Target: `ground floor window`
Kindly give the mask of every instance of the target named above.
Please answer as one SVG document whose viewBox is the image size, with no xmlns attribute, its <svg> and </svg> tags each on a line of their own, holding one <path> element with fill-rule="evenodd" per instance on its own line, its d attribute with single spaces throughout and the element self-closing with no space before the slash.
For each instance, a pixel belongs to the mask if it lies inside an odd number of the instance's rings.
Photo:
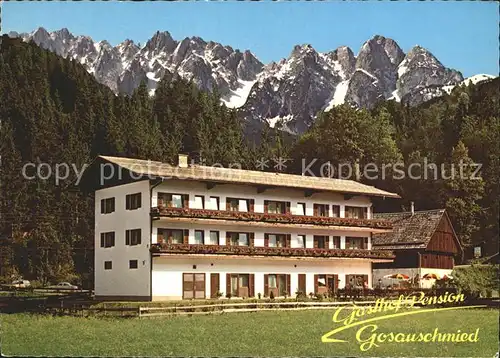
<svg viewBox="0 0 500 358">
<path fill-rule="evenodd" d="M 183 299 L 205 299 L 205 273 L 183 273 Z"/>
<path fill-rule="evenodd" d="M 346 275 L 346 289 L 361 289 L 368 288 L 368 275 L 364 275 L 352 274 L 350 275 Z"/>
<path fill-rule="evenodd" d="M 226 281 L 227 289 L 227 293 L 229 293 L 234 297 L 253 297 L 254 295 L 253 289 L 254 275 L 252 274 L 227 274 Z"/>
<path fill-rule="evenodd" d="M 264 296 L 269 297 L 272 291 L 274 297 L 283 296 L 290 296 L 290 275 L 284 274 L 268 274 L 264 276 Z"/>
<path fill-rule="evenodd" d="M 338 275 L 334 274 L 317 274 L 319 275 L 314 275 L 315 291 L 316 294 L 325 294 L 332 295 L 336 294 L 338 287 Z"/>
</svg>

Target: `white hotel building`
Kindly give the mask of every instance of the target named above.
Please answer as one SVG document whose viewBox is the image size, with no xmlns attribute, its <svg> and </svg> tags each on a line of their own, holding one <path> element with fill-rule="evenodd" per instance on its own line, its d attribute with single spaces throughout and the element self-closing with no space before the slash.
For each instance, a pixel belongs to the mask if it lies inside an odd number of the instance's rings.
<svg viewBox="0 0 500 358">
<path fill-rule="evenodd" d="M 306 294 L 331 292 L 348 285 L 372 287 L 372 262 L 392 262 L 392 252 L 371 249 L 371 234 L 391 231 L 391 222 L 373 219 L 371 198 L 375 196 L 395 198 L 399 195 L 353 181 L 193 165 L 188 165 L 186 156 L 181 155 L 177 166 L 135 159 L 99 156 L 85 172 L 82 184 L 95 193 L 95 296 L 100 299 L 123 300 L 155 300 L 215 298 L 219 296 L 244 297 L 268 297 L 272 292 L 275 297 L 295 295 L 299 291 Z"/>
</svg>

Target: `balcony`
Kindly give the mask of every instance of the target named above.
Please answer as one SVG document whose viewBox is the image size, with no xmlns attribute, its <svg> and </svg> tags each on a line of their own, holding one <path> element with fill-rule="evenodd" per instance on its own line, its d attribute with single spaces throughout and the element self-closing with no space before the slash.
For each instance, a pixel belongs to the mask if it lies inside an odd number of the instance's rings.
<svg viewBox="0 0 500 358">
<path fill-rule="evenodd" d="M 377 229 L 381 231 L 388 231 L 392 229 L 392 223 L 386 220 L 372 219 L 338 218 L 332 217 L 312 216 L 308 216 L 285 214 L 278 214 L 247 212 L 240 212 L 217 210 L 194 209 L 176 208 L 157 207 L 152 209 L 151 215 L 154 219 L 158 219 L 162 217 L 173 218 L 199 219 L 238 222 L 246 222 L 294 225 L 306 225 L 316 227 L 351 227 Z"/>
<path fill-rule="evenodd" d="M 253 256 L 290 257 L 332 258 L 355 258 L 372 259 L 391 260 L 395 257 L 391 251 L 351 249 L 326 249 L 304 248 L 286 248 L 247 246 L 201 245 L 179 244 L 173 244 L 163 243 L 161 244 L 153 244 L 150 251 L 154 254 L 183 254 L 206 255 L 230 255 Z"/>
</svg>

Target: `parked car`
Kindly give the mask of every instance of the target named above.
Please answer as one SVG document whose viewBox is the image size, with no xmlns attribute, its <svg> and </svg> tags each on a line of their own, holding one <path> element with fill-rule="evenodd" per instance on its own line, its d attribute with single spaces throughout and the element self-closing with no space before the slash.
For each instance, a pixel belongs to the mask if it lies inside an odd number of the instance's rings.
<svg viewBox="0 0 500 358">
<path fill-rule="evenodd" d="M 53 289 L 62 289 L 71 290 L 75 290 L 79 289 L 79 287 L 68 282 L 61 282 L 56 285 L 49 286 L 48 288 Z"/>
<path fill-rule="evenodd" d="M 31 286 L 30 281 L 20 279 L 22 280 L 16 280 L 11 283 L 12 284 L 5 285 L 5 287 L 12 288 L 26 288 Z"/>
</svg>

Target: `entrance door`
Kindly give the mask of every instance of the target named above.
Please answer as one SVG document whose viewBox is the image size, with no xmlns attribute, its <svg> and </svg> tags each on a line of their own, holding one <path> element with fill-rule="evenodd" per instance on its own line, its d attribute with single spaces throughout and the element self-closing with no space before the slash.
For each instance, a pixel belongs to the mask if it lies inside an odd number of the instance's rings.
<svg viewBox="0 0 500 358">
<path fill-rule="evenodd" d="M 205 273 L 183 273 L 183 299 L 205 299 Z"/>
<path fill-rule="evenodd" d="M 217 296 L 217 292 L 221 290 L 220 289 L 219 273 L 211 273 L 211 281 L 210 279 L 211 285 L 211 298 L 218 298 Z"/>
</svg>

